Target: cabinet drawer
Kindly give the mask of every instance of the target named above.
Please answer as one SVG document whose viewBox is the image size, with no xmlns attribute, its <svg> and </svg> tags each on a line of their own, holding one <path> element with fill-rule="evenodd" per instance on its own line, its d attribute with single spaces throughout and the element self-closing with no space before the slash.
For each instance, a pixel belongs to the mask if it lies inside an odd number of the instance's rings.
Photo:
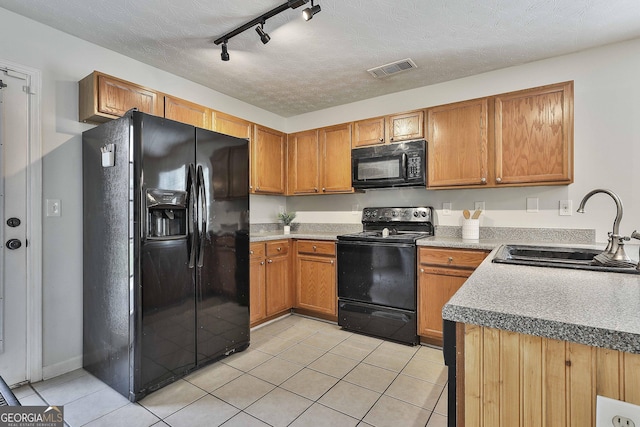
<svg viewBox="0 0 640 427">
<path fill-rule="evenodd" d="M 265 244 L 263 243 L 251 243 L 250 246 L 250 259 L 263 258 L 265 255 Z"/>
<path fill-rule="evenodd" d="M 485 251 L 473 250 L 434 248 L 420 248 L 419 255 L 419 261 L 421 265 L 437 265 L 449 267 L 453 267 L 473 269 L 477 267 L 485 258 L 488 252 Z"/>
<path fill-rule="evenodd" d="M 266 256 L 270 257 L 275 256 L 288 254 L 289 250 L 289 241 L 285 240 L 278 241 L 266 242 Z"/>
<path fill-rule="evenodd" d="M 302 253 L 322 255 L 335 256 L 336 252 L 335 243 L 331 241 L 317 241 L 301 240 L 297 242 L 297 249 L 298 253 Z"/>
</svg>

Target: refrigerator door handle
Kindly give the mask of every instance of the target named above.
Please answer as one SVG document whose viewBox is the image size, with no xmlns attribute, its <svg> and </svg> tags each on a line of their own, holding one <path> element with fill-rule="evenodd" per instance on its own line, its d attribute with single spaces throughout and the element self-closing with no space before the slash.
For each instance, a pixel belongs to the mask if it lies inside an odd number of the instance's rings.
<svg viewBox="0 0 640 427">
<path fill-rule="evenodd" d="M 198 165 L 197 186 L 197 190 L 199 195 L 200 209 L 199 216 L 200 214 L 199 244 L 197 267 L 203 267 L 204 259 L 204 243 L 206 238 L 208 217 L 207 209 L 207 205 L 205 184 L 202 165 Z"/>
<path fill-rule="evenodd" d="M 188 234 L 190 241 L 188 245 L 189 253 L 188 257 L 189 261 L 189 268 L 195 268 L 195 262 L 197 243 L 196 231 L 197 227 L 196 196 L 195 169 L 194 164 L 189 164 L 187 183 L 188 202 L 187 206 L 188 212 L 187 211 L 188 221 Z"/>
</svg>

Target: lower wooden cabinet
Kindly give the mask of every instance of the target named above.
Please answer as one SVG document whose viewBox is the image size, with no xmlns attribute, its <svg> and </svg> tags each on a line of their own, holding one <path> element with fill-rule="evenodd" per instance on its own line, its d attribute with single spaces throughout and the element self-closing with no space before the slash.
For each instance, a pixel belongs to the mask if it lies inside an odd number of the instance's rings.
<svg viewBox="0 0 640 427">
<path fill-rule="evenodd" d="M 278 240 L 274 241 L 250 243 L 250 325 L 255 325 L 268 318 L 285 312 L 291 309 L 293 305 L 293 290 L 291 280 L 290 245 L 289 240 Z"/>
<path fill-rule="evenodd" d="M 336 258 L 336 247 L 334 241 L 298 240 L 296 244 L 296 294 L 295 307 L 326 315 L 337 320 Z"/>
<path fill-rule="evenodd" d="M 418 273 L 418 335 L 424 338 L 426 342 L 437 345 L 442 345 L 442 308 L 464 283 L 474 270 L 485 258 L 488 252 L 479 250 L 421 247 L 419 248 Z"/>
</svg>

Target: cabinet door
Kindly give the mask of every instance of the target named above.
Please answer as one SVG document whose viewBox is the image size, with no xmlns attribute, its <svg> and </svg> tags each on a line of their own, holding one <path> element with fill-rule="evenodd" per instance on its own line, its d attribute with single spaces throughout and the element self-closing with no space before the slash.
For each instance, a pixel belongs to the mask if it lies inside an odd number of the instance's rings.
<svg viewBox="0 0 640 427">
<path fill-rule="evenodd" d="M 319 160 L 319 151 L 318 130 L 312 130 L 289 135 L 288 140 L 289 167 L 288 170 L 288 180 L 289 184 L 288 189 L 288 194 L 314 194 L 320 192 L 319 175 L 320 171 Z"/>
<path fill-rule="evenodd" d="M 354 124 L 352 141 L 353 147 L 358 147 L 384 144 L 385 140 L 385 117 L 379 117 L 355 122 Z"/>
<path fill-rule="evenodd" d="M 213 111 L 212 114 L 213 130 L 217 132 L 241 138 L 251 139 L 252 131 L 252 123 L 246 120 L 217 111 Z"/>
<path fill-rule="evenodd" d="M 488 108 L 488 99 L 481 99 L 472 101 L 446 105 L 429 109 L 427 113 L 428 130 L 427 134 L 428 148 L 428 188 L 441 187 L 479 185 L 487 184 L 488 160 L 487 138 Z"/>
<path fill-rule="evenodd" d="M 287 152 L 285 134 L 271 129 L 256 125 L 254 128 L 254 137 L 251 142 L 252 146 L 251 188 L 252 192 L 256 193 L 273 194 L 285 194 L 285 161 Z"/>
<path fill-rule="evenodd" d="M 79 110 L 80 121 L 102 123 L 123 116 L 129 109 L 136 108 L 142 112 L 159 116 L 164 115 L 161 97 L 157 92 L 98 72 L 94 72 L 79 82 L 80 99 Z"/>
<path fill-rule="evenodd" d="M 495 132 L 496 184 L 558 183 L 565 184 L 573 182 L 573 82 L 565 83 L 501 95 L 495 97 Z"/>
<path fill-rule="evenodd" d="M 424 138 L 424 111 L 422 110 L 389 116 L 387 129 L 389 133 L 388 137 L 388 141 L 392 143 L 408 140 Z"/>
<path fill-rule="evenodd" d="M 321 155 L 321 180 L 323 193 L 348 193 L 353 191 L 352 185 L 351 166 L 351 124 L 345 124 L 321 129 L 319 135 Z"/>
<path fill-rule="evenodd" d="M 208 119 L 209 115 L 209 109 L 203 106 L 184 100 L 165 95 L 165 117 L 169 119 L 192 125 L 200 128 L 211 129 L 211 127 Z"/>
<path fill-rule="evenodd" d="M 466 270 L 443 269 L 428 267 L 420 267 L 419 272 L 418 305 L 418 335 L 434 339 L 441 345 L 442 341 L 442 308 L 464 283 L 473 271 Z"/>
<path fill-rule="evenodd" d="M 266 315 L 269 316 L 290 309 L 293 305 L 288 261 L 289 257 L 285 256 L 280 256 L 276 257 L 268 257 L 266 263 Z"/>
<path fill-rule="evenodd" d="M 307 309 L 337 317 L 336 274 L 335 257 L 317 256 L 302 254 L 298 254 L 297 258 L 296 277 L 296 307 Z"/>
<path fill-rule="evenodd" d="M 252 258 L 250 262 L 250 325 L 265 318 L 266 314 L 265 263 L 265 259 L 259 257 L 257 258 Z"/>
</svg>

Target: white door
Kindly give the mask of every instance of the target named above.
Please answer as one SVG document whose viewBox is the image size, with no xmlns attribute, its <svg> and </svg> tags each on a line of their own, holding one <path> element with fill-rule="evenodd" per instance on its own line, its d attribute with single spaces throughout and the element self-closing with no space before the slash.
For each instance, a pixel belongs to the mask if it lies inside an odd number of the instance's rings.
<svg viewBox="0 0 640 427">
<path fill-rule="evenodd" d="M 2 82 L 0 92 L 0 208 L 1 216 L 0 233 L 2 248 L 2 256 L 0 260 L 0 270 L 2 274 L 2 281 L 0 289 L 0 374 L 9 385 L 20 383 L 28 379 L 27 332 L 27 218 L 28 175 L 27 170 L 29 154 L 29 96 L 28 92 L 29 76 L 21 73 L 0 69 L 0 78 Z"/>
</svg>

